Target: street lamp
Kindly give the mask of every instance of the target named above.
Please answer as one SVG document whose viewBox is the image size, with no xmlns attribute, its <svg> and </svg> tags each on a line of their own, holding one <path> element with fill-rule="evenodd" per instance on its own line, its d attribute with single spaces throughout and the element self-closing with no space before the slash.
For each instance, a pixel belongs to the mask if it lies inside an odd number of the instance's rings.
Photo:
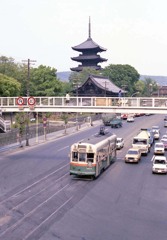
<svg viewBox="0 0 167 240">
<path fill-rule="evenodd" d="M 135 95 L 139 94 L 139 92 L 136 92 L 132 94 L 131 97 L 133 97 Z"/>
</svg>

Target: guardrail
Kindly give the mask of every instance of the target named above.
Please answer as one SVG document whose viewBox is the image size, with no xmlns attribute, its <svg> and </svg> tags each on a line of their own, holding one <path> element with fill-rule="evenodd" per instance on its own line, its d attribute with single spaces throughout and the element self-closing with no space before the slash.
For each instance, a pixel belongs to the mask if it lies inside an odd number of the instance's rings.
<svg viewBox="0 0 167 240">
<path fill-rule="evenodd" d="M 135 97 L 121 97 L 123 98 L 113 97 L 71 97 L 69 103 L 66 103 L 66 97 L 0 97 L 0 107 L 2 112 L 16 112 L 23 111 L 27 112 L 31 111 L 42 112 L 102 112 L 132 112 L 157 113 L 166 113 L 167 109 L 167 98 L 157 98 L 141 97 L 143 98 Z"/>
</svg>

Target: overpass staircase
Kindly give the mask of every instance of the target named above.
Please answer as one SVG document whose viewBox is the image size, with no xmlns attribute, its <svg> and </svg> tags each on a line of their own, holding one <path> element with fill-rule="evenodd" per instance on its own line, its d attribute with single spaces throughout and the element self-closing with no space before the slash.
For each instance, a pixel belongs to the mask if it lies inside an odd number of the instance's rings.
<svg viewBox="0 0 167 240">
<path fill-rule="evenodd" d="M 0 118 L 0 131 L 6 133 L 4 132 L 9 132 L 11 129 L 11 121 L 7 120 L 4 120 L 1 116 Z"/>
</svg>

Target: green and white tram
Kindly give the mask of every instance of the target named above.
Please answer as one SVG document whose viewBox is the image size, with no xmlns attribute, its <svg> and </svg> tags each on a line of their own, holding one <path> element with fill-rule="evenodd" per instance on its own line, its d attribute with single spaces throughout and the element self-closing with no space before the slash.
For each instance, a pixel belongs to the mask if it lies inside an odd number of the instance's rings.
<svg viewBox="0 0 167 240">
<path fill-rule="evenodd" d="M 107 133 L 103 135 L 99 134 L 94 135 L 90 138 L 74 144 L 71 146 L 70 157 L 70 175 L 83 176 L 91 176 L 95 178 L 104 170 L 114 161 L 116 160 L 116 134 Z"/>
</svg>

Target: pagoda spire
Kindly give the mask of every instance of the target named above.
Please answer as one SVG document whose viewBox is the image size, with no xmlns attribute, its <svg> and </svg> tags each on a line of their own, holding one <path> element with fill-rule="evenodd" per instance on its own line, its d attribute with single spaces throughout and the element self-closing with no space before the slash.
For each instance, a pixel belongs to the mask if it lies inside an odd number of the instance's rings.
<svg viewBox="0 0 167 240">
<path fill-rule="evenodd" d="M 91 26 L 90 15 L 89 17 L 89 33 L 88 37 L 91 38 Z"/>
</svg>

